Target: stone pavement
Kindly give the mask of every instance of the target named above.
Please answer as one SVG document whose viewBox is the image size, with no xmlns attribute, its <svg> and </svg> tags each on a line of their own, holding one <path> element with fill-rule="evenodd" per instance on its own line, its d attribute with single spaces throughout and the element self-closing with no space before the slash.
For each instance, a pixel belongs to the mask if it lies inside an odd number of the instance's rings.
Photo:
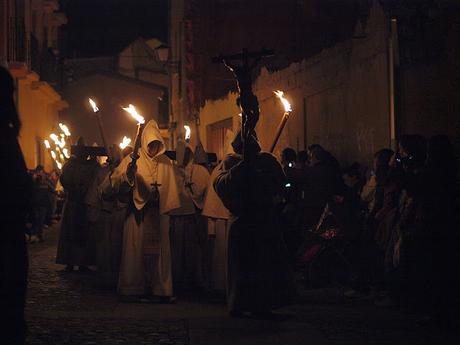
<svg viewBox="0 0 460 345">
<path fill-rule="evenodd" d="M 265 321 L 250 319 L 232 319 L 226 315 L 224 301 L 220 298 L 196 294 L 180 296 L 176 305 L 134 304 L 119 303 L 115 293 L 97 287 L 97 273 L 62 273 L 64 267 L 54 264 L 58 232 L 57 226 L 45 232 L 45 243 L 29 245 L 30 266 L 28 298 L 26 312 L 29 328 L 28 345 L 126 344 L 133 345 L 139 344 L 244 345 L 248 344 L 279 345 L 350 345 L 373 344 L 377 345 L 460 344 L 459 335 L 440 332 L 419 326 L 417 322 L 420 316 L 393 310 L 377 309 L 367 301 L 350 302 L 343 299 L 338 289 L 304 291 L 301 303 L 278 311 L 285 321 Z"/>
</svg>

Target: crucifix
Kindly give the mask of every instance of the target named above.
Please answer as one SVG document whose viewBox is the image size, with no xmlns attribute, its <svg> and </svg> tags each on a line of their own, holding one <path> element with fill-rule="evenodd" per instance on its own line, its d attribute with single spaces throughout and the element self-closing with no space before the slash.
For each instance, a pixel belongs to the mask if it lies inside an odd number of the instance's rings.
<svg viewBox="0 0 460 345">
<path fill-rule="evenodd" d="M 252 90 L 252 72 L 262 58 L 274 55 L 274 50 L 263 49 L 255 52 L 249 52 L 245 47 L 241 53 L 226 56 L 222 55 L 212 58 L 213 63 L 223 63 L 234 75 L 237 81 L 238 90 L 240 95 L 239 99 L 242 112 L 242 126 L 241 131 L 243 146 L 243 159 L 249 159 L 252 153 L 248 151 L 248 145 L 244 144 L 254 130 L 259 118 L 259 105 L 258 100 Z M 234 61 L 239 61 L 239 64 L 234 64 Z"/>
<path fill-rule="evenodd" d="M 155 181 L 155 182 L 151 184 L 152 192 L 152 196 L 151 198 L 155 205 L 159 203 L 160 195 L 158 186 L 159 187 L 162 185 Z"/>
</svg>

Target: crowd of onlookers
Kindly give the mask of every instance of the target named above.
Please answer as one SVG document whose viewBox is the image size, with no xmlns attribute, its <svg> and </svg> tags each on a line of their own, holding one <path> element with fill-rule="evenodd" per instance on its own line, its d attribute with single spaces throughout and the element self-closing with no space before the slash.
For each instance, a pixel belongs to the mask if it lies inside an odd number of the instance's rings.
<svg viewBox="0 0 460 345">
<path fill-rule="evenodd" d="M 347 298 L 373 297 L 377 306 L 405 305 L 431 311 L 434 316 L 447 315 L 448 307 L 456 296 L 457 276 L 451 268 L 451 263 L 458 262 L 459 236 L 457 229 L 459 214 L 459 192 L 458 163 L 449 139 L 445 136 L 434 136 L 428 139 L 418 135 L 406 135 L 400 138 L 396 152 L 385 147 L 374 154 L 372 166 L 366 169 L 357 162 L 343 168 L 332 154 L 319 145 L 312 145 L 305 151 L 297 152 L 290 148 L 283 149 L 280 159 L 286 176 L 285 201 L 282 214 L 285 222 L 284 236 L 298 279 L 308 286 L 325 286 L 336 283 L 349 287 L 343 292 Z M 43 230 L 57 219 L 61 213 L 63 192 L 57 171 L 47 173 L 39 166 L 30 173 L 34 181 L 33 208 L 29 215 L 29 228 L 26 236 L 30 242 L 43 241 Z"/>
<path fill-rule="evenodd" d="M 448 319 L 457 300 L 458 277 L 454 269 L 459 260 L 459 192 L 458 163 L 452 146 L 447 136 L 439 135 L 427 139 L 419 135 L 403 135 L 400 140 L 396 152 L 390 149 L 382 149 L 375 153 L 371 169 L 365 170 L 357 162 L 342 170 L 335 158 L 320 145 L 311 145 L 308 150 L 297 153 L 289 147 L 282 152 L 282 164 L 288 179 L 287 188 L 289 192 L 284 214 L 290 226 L 286 228 L 285 237 L 302 279 L 309 285 L 339 283 L 351 288 L 344 292 L 347 298 L 373 297 L 377 306 L 401 305 L 412 308 L 421 308 L 442 320 Z"/>
<path fill-rule="evenodd" d="M 43 242 L 44 238 L 44 230 L 59 220 L 63 205 L 64 191 L 59 181 L 59 174 L 58 170 L 53 170 L 49 173 L 45 171 L 43 165 L 38 165 L 34 170 L 30 170 L 29 173 L 33 182 L 33 191 L 31 201 L 30 209 L 27 216 L 26 231 L 26 241 L 29 243 Z"/>
</svg>

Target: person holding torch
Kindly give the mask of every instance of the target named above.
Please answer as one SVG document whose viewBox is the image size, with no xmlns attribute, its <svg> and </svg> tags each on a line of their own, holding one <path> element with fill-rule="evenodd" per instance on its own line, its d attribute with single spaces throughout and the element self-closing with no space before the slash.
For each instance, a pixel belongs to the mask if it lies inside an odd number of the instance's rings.
<svg viewBox="0 0 460 345">
<path fill-rule="evenodd" d="M 114 171 L 110 177 L 111 188 L 119 197 L 129 202 L 128 215 L 124 223 L 122 253 L 118 285 L 118 292 L 123 302 L 137 302 L 141 301 L 167 303 L 174 302 L 172 280 L 169 229 L 169 212 L 180 207 L 178 190 L 171 161 L 164 154 L 166 148 L 156 121 L 151 120 L 138 133 L 133 154 L 125 157 Z"/>
</svg>

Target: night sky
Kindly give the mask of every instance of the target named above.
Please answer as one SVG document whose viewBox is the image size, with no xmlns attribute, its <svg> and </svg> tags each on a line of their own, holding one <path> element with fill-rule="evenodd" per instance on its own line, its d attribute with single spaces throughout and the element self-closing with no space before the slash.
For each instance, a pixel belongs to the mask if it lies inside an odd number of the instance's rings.
<svg viewBox="0 0 460 345">
<path fill-rule="evenodd" d="M 64 50 L 66 57 L 86 57 L 106 55 L 111 55 L 117 53 L 135 39 L 140 36 L 147 38 L 157 38 L 166 42 L 167 36 L 168 12 L 168 0 L 61 0 L 61 10 L 65 12 L 68 18 L 68 24 L 66 28 L 67 42 Z"/>
</svg>

